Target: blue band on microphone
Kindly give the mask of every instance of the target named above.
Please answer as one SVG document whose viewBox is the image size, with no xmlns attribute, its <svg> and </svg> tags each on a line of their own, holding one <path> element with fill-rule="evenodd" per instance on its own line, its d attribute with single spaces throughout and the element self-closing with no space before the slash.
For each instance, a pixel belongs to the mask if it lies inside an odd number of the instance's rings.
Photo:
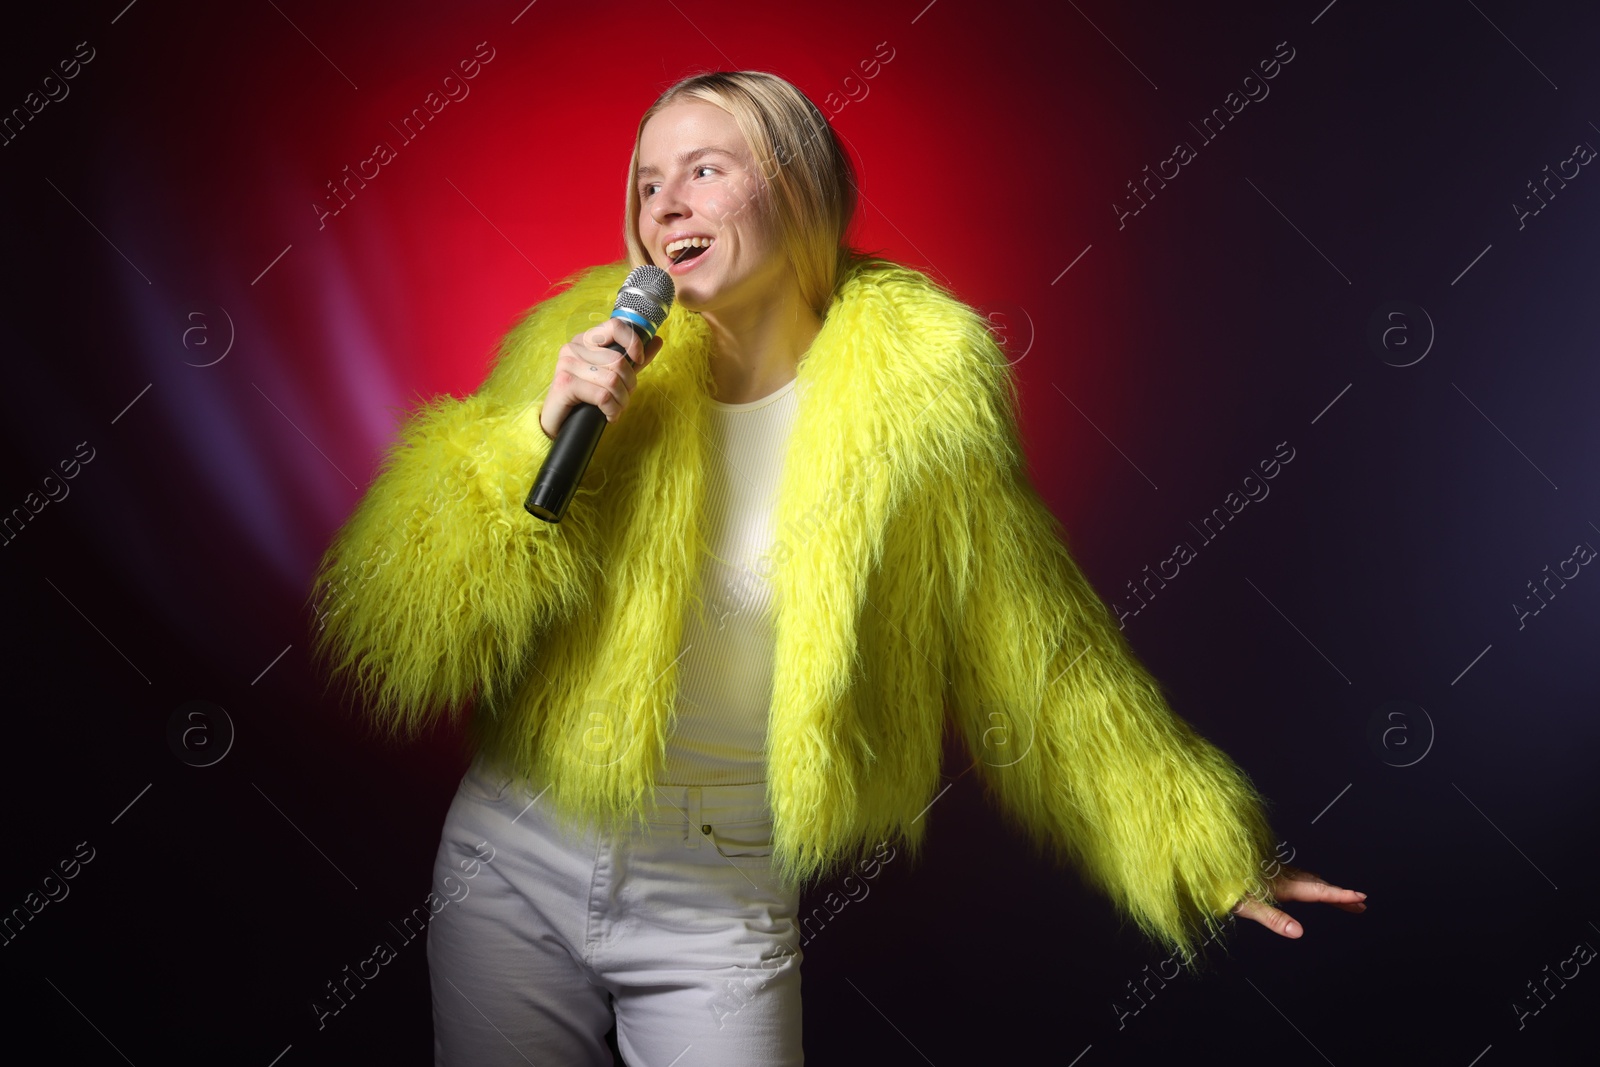
<svg viewBox="0 0 1600 1067">
<path fill-rule="evenodd" d="M 656 326 L 643 316 L 627 308 L 615 308 L 612 313 L 612 318 L 621 318 L 633 326 L 640 336 L 641 344 L 648 344 L 654 337 L 656 333 Z"/>
</svg>

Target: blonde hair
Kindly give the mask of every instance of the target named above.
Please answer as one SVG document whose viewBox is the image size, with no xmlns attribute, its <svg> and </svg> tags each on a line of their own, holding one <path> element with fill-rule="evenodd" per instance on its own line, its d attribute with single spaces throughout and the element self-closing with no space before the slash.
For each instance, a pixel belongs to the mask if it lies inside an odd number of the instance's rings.
<svg viewBox="0 0 1600 1067">
<path fill-rule="evenodd" d="M 824 314 L 833 297 L 836 285 L 855 254 L 845 239 L 857 205 L 857 181 L 853 165 L 823 114 L 796 86 L 776 75 L 761 71 L 713 71 L 686 77 L 665 90 L 640 119 L 628 173 L 624 233 L 630 267 L 653 262 L 637 233 L 641 207 L 638 183 L 639 147 L 646 122 L 668 105 L 687 100 L 708 102 L 728 112 L 739 126 L 759 172 L 762 185 L 755 198 L 759 209 L 772 211 L 781 244 L 796 274 L 802 296 L 815 313 Z"/>
</svg>

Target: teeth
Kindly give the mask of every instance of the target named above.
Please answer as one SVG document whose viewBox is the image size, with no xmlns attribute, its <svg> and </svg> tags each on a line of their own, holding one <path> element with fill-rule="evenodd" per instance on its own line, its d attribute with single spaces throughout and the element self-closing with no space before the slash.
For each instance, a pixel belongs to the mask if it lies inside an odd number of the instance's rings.
<svg viewBox="0 0 1600 1067">
<path fill-rule="evenodd" d="M 675 240 L 669 243 L 663 248 L 668 255 L 672 255 L 685 247 L 709 247 L 713 239 L 706 237 L 693 237 Z"/>
</svg>

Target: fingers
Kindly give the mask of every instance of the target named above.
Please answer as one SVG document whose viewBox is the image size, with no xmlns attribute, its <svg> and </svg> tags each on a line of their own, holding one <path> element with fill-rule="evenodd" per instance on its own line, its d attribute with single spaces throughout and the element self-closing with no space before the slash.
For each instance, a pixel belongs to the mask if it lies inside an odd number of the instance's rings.
<svg viewBox="0 0 1600 1067">
<path fill-rule="evenodd" d="M 596 348 L 603 348 L 614 342 L 623 345 L 627 358 L 623 363 L 636 370 L 646 363 L 645 350 L 637 332 L 625 320 L 610 317 L 584 333 L 585 342 Z M 616 354 L 607 349 L 607 361 L 617 359 Z"/>
<path fill-rule="evenodd" d="M 613 327 L 613 338 L 625 346 L 628 358 L 632 361 L 632 369 L 641 370 L 650 363 L 665 343 L 665 338 L 659 334 L 653 337 L 647 345 L 641 344 L 639 334 L 622 320 L 614 319 L 608 321 Z"/>
<path fill-rule="evenodd" d="M 651 340 L 644 350 L 644 359 L 640 364 L 640 368 L 649 364 L 664 345 L 666 339 L 659 334 Z"/>
<path fill-rule="evenodd" d="M 1236 915 L 1258 922 L 1279 935 L 1293 939 L 1299 939 L 1303 934 L 1303 928 L 1285 912 L 1257 900 L 1249 899 L 1239 904 L 1234 910 Z"/>
<path fill-rule="evenodd" d="M 571 409 L 585 402 L 600 409 L 608 423 L 616 420 L 626 403 L 627 397 L 621 373 L 612 368 L 589 362 L 595 356 L 592 350 L 575 342 L 564 345 L 559 354 L 555 373 L 540 419 L 541 429 L 553 440 Z"/>
<path fill-rule="evenodd" d="M 1279 901 L 1303 901 L 1327 903 L 1346 911 L 1358 914 L 1366 910 L 1366 893 L 1330 884 L 1311 872 L 1285 867 L 1282 875 L 1273 881 L 1272 894 Z M 1304 935 L 1303 927 L 1287 913 L 1254 897 L 1248 897 L 1233 909 L 1235 914 L 1260 923 L 1281 936 L 1296 940 Z"/>
<path fill-rule="evenodd" d="M 637 384 L 636 368 L 622 355 L 604 345 L 626 341 L 629 354 L 640 364 L 645 360 L 645 350 L 631 328 L 621 320 L 609 319 L 574 336 L 558 355 L 556 380 L 559 390 L 552 390 L 551 397 L 557 408 L 551 421 L 563 422 L 565 411 L 577 403 L 588 403 L 600 409 L 610 423 L 620 416 Z"/>
<path fill-rule="evenodd" d="M 575 335 L 559 351 L 555 376 L 540 418 L 540 429 L 553 440 L 568 411 L 577 404 L 588 403 L 600 409 L 610 423 L 620 416 L 637 384 L 637 371 L 647 365 L 664 345 L 665 339 L 658 335 L 645 346 L 631 326 L 621 319 L 609 319 Z M 605 346 L 613 343 L 625 344 L 627 357 Z"/>
<path fill-rule="evenodd" d="M 611 336 L 607 323 L 575 336 L 571 343 L 563 348 L 558 365 L 576 380 L 571 394 L 578 400 L 600 407 L 610 421 L 619 415 L 636 383 L 633 368 L 621 354 L 602 346 L 611 342 Z"/>
<path fill-rule="evenodd" d="M 1286 869 L 1285 876 L 1276 880 L 1273 886 L 1273 895 L 1280 900 L 1291 900 L 1329 903 L 1337 905 L 1353 905 L 1365 900 L 1365 893 L 1333 885 L 1308 872 Z M 1345 910 L 1357 910 L 1352 907 Z"/>
</svg>

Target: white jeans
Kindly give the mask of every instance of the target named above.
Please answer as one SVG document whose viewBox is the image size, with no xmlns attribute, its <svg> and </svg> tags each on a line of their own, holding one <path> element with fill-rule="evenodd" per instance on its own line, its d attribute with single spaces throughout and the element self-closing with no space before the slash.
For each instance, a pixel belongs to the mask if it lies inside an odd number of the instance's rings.
<svg viewBox="0 0 1600 1067">
<path fill-rule="evenodd" d="M 437 1067 L 610 1067 L 613 1059 L 604 1039 L 615 1015 L 618 1045 L 629 1067 L 719 1067 L 802 1064 L 798 892 L 783 888 L 771 868 L 771 819 L 762 784 L 658 787 L 660 812 L 645 828 L 612 835 L 591 828 L 580 836 L 564 836 L 549 818 L 542 794 L 485 767 L 480 756 L 465 775 L 446 817 L 434 871 L 434 890 L 449 901 L 430 921 L 427 937 Z"/>
</svg>

